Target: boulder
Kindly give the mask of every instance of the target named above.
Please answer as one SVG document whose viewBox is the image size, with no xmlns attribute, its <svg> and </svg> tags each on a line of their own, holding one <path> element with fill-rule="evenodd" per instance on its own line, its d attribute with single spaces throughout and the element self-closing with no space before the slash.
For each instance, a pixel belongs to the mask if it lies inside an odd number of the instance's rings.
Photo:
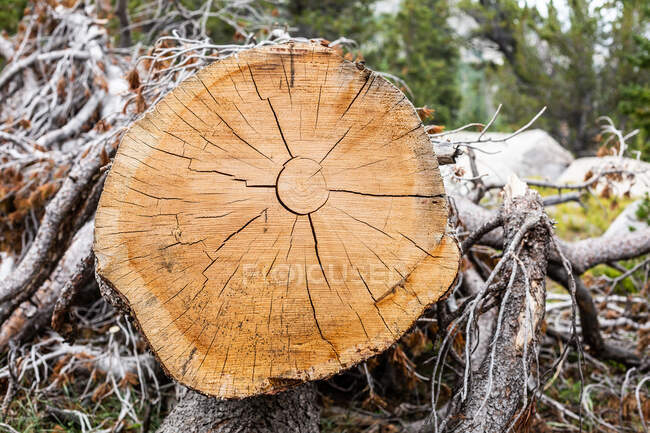
<svg viewBox="0 0 650 433">
<path fill-rule="evenodd" d="M 607 236 L 612 236 L 639 230 L 649 227 L 645 221 L 640 221 L 636 214 L 639 207 L 644 200 L 639 199 L 627 206 L 623 212 L 611 223 L 604 235 Z"/>
<path fill-rule="evenodd" d="M 610 156 L 604 157 L 588 157 L 576 159 L 562 174 L 557 181 L 559 184 L 579 184 L 584 182 L 591 176 L 604 171 L 626 170 L 621 176 L 608 176 L 600 179 L 595 187 L 596 192 L 601 193 L 607 188 L 609 194 L 613 195 L 622 196 L 628 194 L 632 197 L 639 198 L 650 192 L 650 163 L 630 158 Z"/>
<path fill-rule="evenodd" d="M 484 176 L 483 181 L 488 185 L 504 185 L 510 176 L 514 174 L 523 179 L 528 178 L 539 178 L 549 180 L 556 180 L 574 160 L 570 152 L 563 147 L 545 131 L 537 129 L 526 131 L 506 141 L 487 141 L 477 146 L 475 153 L 478 172 Z M 480 132 L 461 132 L 447 135 L 444 139 L 454 142 L 475 142 L 480 136 Z M 457 159 L 456 168 L 463 168 L 465 178 L 472 177 L 468 155 L 463 155 Z M 501 140 L 511 133 L 488 132 L 481 139 Z M 448 187 L 454 190 L 458 190 L 458 185 L 454 185 L 452 181 L 447 181 Z M 453 167 L 449 167 L 444 174 L 449 174 Z M 449 180 L 451 176 L 444 176 Z"/>
</svg>

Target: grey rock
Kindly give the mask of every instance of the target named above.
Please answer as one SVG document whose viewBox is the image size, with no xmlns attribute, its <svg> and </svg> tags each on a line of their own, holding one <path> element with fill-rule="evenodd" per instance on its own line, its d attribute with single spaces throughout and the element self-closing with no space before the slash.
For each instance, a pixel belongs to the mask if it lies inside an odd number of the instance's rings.
<svg viewBox="0 0 650 433">
<path fill-rule="evenodd" d="M 604 235 L 605 236 L 614 236 L 618 234 L 625 233 L 642 229 L 647 228 L 648 224 L 644 221 L 640 221 L 636 215 L 638 209 L 643 200 L 639 199 L 629 205 L 625 209 L 610 225 Z"/>
</svg>

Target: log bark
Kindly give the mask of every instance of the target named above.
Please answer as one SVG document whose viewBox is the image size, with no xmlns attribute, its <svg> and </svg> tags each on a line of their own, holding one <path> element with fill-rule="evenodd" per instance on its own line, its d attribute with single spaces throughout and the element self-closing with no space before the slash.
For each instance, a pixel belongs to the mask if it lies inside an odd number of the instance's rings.
<svg viewBox="0 0 650 433">
<path fill-rule="evenodd" d="M 314 384 L 305 384 L 291 390 L 268 396 L 264 395 L 238 400 L 220 400 L 188 390 L 159 428 L 156 433 L 237 433 L 241 432 L 254 433 L 319 433 L 320 409 L 316 402 L 316 390 Z"/>
<path fill-rule="evenodd" d="M 492 308 L 479 316 L 477 322 L 479 333 L 476 345 L 473 349 L 471 360 L 473 371 L 478 371 L 483 362 L 490 353 L 491 336 L 493 335 L 498 313 L 497 308 Z M 463 273 L 463 287 L 468 295 L 475 295 L 479 293 L 484 286 L 485 282 L 473 266 L 466 269 Z"/>
<path fill-rule="evenodd" d="M 567 258 L 572 264 L 573 271 L 579 276 L 591 268 L 599 264 L 612 262 L 634 258 L 650 252 L 650 227 L 645 229 L 624 233 L 618 233 L 613 236 L 608 235 L 571 242 L 559 241 L 561 246 L 564 251 Z M 554 261 L 558 261 L 556 257 L 553 257 Z"/>
</svg>

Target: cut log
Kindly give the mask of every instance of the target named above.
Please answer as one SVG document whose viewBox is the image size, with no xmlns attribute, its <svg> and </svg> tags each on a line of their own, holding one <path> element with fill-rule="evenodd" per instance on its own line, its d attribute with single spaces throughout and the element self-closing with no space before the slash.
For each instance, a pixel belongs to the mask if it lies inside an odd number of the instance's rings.
<svg viewBox="0 0 650 433">
<path fill-rule="evenodd" d="M 456 242 L 446 234 L 447 204 L 435 154 L 414 107 L 397 88 L 362 65 L 346 61 L 333 50 L 316 43 L 291 43 L 251 49 L 213 64 L 182 83 L 125 134 L 105 186 L 96 216 L 95 247 L 98 277 L 111 288 L 136 321 L 168 374 L 178 381 L 205 394 L 229 399 L 280 391 L 304 381 L 325 378 L 386 349 L 409 328 L 423 311 L 445 294 L 457 274 L 460 259 Z"/>
</svg>

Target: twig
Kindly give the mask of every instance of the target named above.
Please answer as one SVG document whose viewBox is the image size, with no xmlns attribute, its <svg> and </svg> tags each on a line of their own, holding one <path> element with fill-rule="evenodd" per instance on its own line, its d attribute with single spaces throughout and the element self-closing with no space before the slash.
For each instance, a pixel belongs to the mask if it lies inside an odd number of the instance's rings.
<svg viewBox="0 0 650 433">
<path fill-rule="evenodd" d="M 548 207 L 573 201 L 581 204 L 581 195 L 578 193 L 570 193 L 568 194 L 561 194 L 552 196 L 548 196 L 543 198 L 543 203 L 544 207 Z"/>
<path fill-rule="evenodd" d="M 62 127 L 58 129 L 49 132 L 40 137 L 36 142 L 39 146 L 49 148 L 54 143 L 69 137 L 78 132 L 95 112 L 104 96 L 104 91 L 96 90 L 91 96 L 81 110 Z"/>
<path fill-rule="evenodd" d="M 486 234 L 490 232 L 503 224 L 503 219 L 501 213 L 497 212 L 493 217 L 488 220 L 481 226 L 477 229 L 470 233 L 468 237 L 464 239 L 461 245 L 461 250 L 463 253 L 467 253 L 471 247 L 473 245 Z"/>
<path fill-rule="evenodd" d="M 23 59 L 12 63 L 1 72 L 0 77 L 0 88 L 4 86 L 10 78 L 21 70 L 28 67 L 33 63 L 37 61 L 47 61 L 66 57 L 68 58 L 80 60 L 86 60 L 91 56 L 88 52 L 71 49 L 64 49 L 66 50 L 53 51 L 45 53 L 35 53 Z"/>
</svg>

